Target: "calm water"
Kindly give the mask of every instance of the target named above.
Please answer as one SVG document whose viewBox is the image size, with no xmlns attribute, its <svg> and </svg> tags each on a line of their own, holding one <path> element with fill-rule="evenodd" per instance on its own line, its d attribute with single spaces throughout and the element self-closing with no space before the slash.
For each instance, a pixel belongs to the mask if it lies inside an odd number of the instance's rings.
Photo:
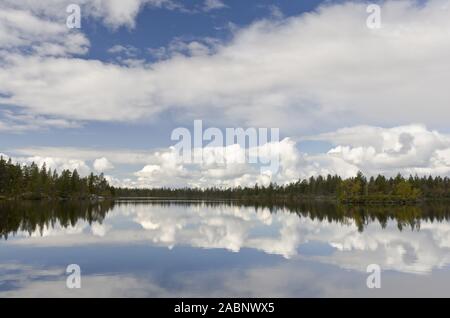
<svg viewBox="0 0 450 318">
<path fill-rule="evenodd" d="M 450 296 L 450 207 L 442 206 L 387 208 L 343 208 L 328 204 L 287 207 L 234 205 L 230 203 L 135 201 L 88 205 L 33 203 L 14 204 L 0 201 L 0 297 L 26 296 L 37 297 L 55 296 L 134 297 L 188 297 L 307 297 Z M 82 272 L 82 289 L 67 289 L 66 284 L 66 267 L 70 264 L 79 264 Z M 381 289 L 370 289 L 365 285 L 368 274 L 366 269 L 369 264 L 379 264 L 381 268 Z"/>
</svg>

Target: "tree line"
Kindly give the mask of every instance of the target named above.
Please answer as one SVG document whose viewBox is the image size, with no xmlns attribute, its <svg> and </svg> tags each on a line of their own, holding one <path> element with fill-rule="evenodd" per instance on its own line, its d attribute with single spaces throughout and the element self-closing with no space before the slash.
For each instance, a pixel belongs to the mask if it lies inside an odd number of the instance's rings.
<svg viewBox="0 0 450 318">
<path fill-rule="evenodd" d="M 40 167 L 35 163 L 28 165 L 14 164 L 10 158 L 7 162 L 3 157 L 0 157 L 0 198 L 42 199 L 47 198 L 74 199 L 87 199 L 101 196 L 108 197 L 114 196 L 114 188 L 109 185 L 103 174 L 97 175 L 91 174 L 82 178 L 76 170 L 64 170 L 59 174 L 56 170 L 48 169 L 45 163 Z"/>
<path fill-rule="evenodd" d="M 0 198 L 13 198 L 36 199 L 46 198 L 83 199 L 101 196 L 106 197 L 152 197 L 190 199 L 234 199 L 260 201 L 277 200 L 300 200 L 310 198 L 316 198 L 331 199 L 346 203 L 409 202 L 415 202 L 425 199 L 450 199 L 450 181 L 449 177 L 431 176 L 410 176 L 406 178 L 399 174 L 395 177 L 387 177 L 380 175 L 368 178 L 360 172 L 354 177 L 344 179 L 336 175 L 312 177 L 283 185 L 272 183 L 267 186 L 255 185 L 251 187 L 241 187 L 179 188 L 116 188 L 110 185 L 102 174 L 98 175 L 91 174 L 82 178 L 76 170 L 64 170 L 58 174 L 56 170 L 48 169 L 45 164 L 40 167 L 36 164 L 22 165 L 0 157 Z"/>
<path fill-rule="evenodd" d="M 256 185 L 252 187 L 242 187 L 226 188 L 212 187 L 204 189 L 194 188 L 157 188 L 147 189 L 121 188 L 115 189 L 116 195 L 122 197 L 163 197 L 193 199 L 241 199 L 259 201 L 268 201 L 276 199 L 287 200 L 299 200 L 313 198 L 333 199 L 345 203 L 366 203 L 389 202 L 395 203 L 404 202 L 416 202 L 423 199 L 450 199 L 450 181 L 449 177 L 417 176 L 411 176 L 406 178 L 399 174 L 395 177 L 387 177 L 380 175 L 367 178 L 360 171 L 355 177 L 344 179 L 336 175 L 312 177 L 284 185 L 279 185 L 272 183 L 267 186 Z"/>
</svg>

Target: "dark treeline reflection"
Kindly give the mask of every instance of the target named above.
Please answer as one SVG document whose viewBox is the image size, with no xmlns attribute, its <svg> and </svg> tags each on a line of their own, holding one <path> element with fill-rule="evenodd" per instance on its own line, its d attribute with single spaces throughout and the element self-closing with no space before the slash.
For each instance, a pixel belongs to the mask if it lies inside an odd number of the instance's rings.
<svg viewBox="0 0 450 318">
<path fill-rule="evenodd" d="M 299 202 L 272 202 L 268 200 L 258 203 L 254 201 L 228 200 L 205 201 L 199 200 L 150 200 L 144 199 L 142 200 L 118 201 L 119 204 L 141 204 L 148 203 L 166 207 L 175 206 L 183 206 L 188 207 L 194 205 L 200 205 L 206 207 L 229 206 L 247 207 L 254 208 L 256 213 L 262 209 L 268 209 L 272 213 L 288 212 L 297 214 L 298 216 L 329 223 L 348 224 L 353 220 L 361 233 L 369 223 L 378 222 L 384 229 L 390 220 L 397 222 L 397 227 L 401 231 L 405 228 L 409 228 L 412 230 L 420 230 L 420 222 L 446 222 L 450 220 L 450 205 L 442 204 L 437 202 L 420 205 L 409 206 L 401 205 L 351 206 L 328 201 L 319 202 L 314 200 Z"/>
<path fill-rule="evenodd" d="M 0 237 L 6 239 L 20 231 L 27 232 L 30 234 L 38 230 L 41 234 L 46 226 L 51 228 L 58 223 L 65 228 L 76 225 L 80 221 L 86 221 L 90 224 L 97 222 L 101 224 L 106 215 L 114 206 L 114 202 L 110 201 L 106 201 L 98 203 L 63 201 L 5 201 L 0 203 Z"/>
<path fill-rule="evenodd" d="M 230 207 L 253 208 L 257 214 L 261 209 L 267 209 L 272 213 L 294 213 L 301 217 L 319 221 L 347 225 L 353 220 L 361 233 L 370 223 L 379 223 L 382 228 L 386 227 L 389 221 L 395 221 L 400 232 L 404 229 L 419 230 L 421 222 L 448 222 L 450 218 L 450 206 L 438 203 L 412 206 L 354 206 L 342 205 L 331 202 L 323 202 L 311 201 L 291 203 L 274 203 L 268 202 L 260 203 L 240 201 L 164 200 L 129 200 L 107 201 L 97 203 L 81 202 L 61 202 L 45 201 L 41 202 L 27 201 L 12 202 L 6 201 L 0 203 L 0 235 L 3 240 L 20 232 L 26 232 L 30 234 L 38 231 L 42 234 L 45 227 L 52 227 L 58 223 L 65 228 L 76 225 L 80 221 L 85 221 L 91 224 L 95 222 L 102 223 L 108 212 L 115 207 L 117 208 L 135 205 L 148 205 L 150 214 L 153 207 L 187 207 L 223 208 Z"/>
</svg>

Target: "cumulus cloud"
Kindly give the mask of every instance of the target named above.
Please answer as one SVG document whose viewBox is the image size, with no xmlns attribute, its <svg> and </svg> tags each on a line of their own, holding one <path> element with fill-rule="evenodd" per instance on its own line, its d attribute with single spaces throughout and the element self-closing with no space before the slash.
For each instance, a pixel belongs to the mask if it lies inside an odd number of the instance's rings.
<svg viewBox="0 0 450 318">
<path fill-rule="evenodd" d="M 145 6 L 149 6 L 159 8 L 166 8 L 173 9 L 181 6 L 170 0 L 130 0 L 130 1 L 114 0 L 88 1 L 85 3 L 88 12 L 92 12 L 92 15 L 102 18 L 105 23 L 111 27 L 116 28 L 124 25 L 131 28 L 135 28 L 135 19 L 140 10 Z"/>
<path fill-rule="evenodd" d="M 91 170 L 87 163 L 82 160 L 73 158 L 55 157 L 45 156 L 47 155 L 39 156 L 9 156 L 5 154 L 1 154 L 4 158 L 11 159 L 13 163 L 18 163 L 22 165 L 29 165 L 35 163 L 38 167 L 42 167 L 45 164 L 48 169 L 55 170 L 58 172 L 65 170 L 77 170 L 80 175 L 85 176 L 89 174 Z"/>
<path fill-rule="evenodd" d="M 327 140 L 337 145 L 326 154 L 332 157 L 339 158 L 350 164 L 356 166 L 362 171 L 372 175 L 379 173 L 391 175 L 397 172 L 405 174 L 421 174 L 448 175 L 450 171 L 448 164 L 448 150 L 450 146 L 450 136 L 435 131 L 431 131 L 422 125 L 410 125 L 391 128 L 386 128 L 362 126 L 340 129 L 336 132 L 319 135 L 310 139 L 317 140 Z"/>
<path fill-rule="evenodd" d="M 72 171 L 76 169 L 80 175 L 84 176 L 90 173 L 91 169 L 89 167 L 84 161 L 76 159 L 68 159 L 61 158 L 47 157 L 33 156 L 35 157 L 19 158 L 15 158 L 15 160 L 23 164 L 30 164 L 33 162 L 42 167 L 44 163 L 48 167 L 46 168 L 55 169 L 59 172 L 63 170 L 70 170 Z"/>
<path fill-rule="evenodd" d="M 263 155 L 266 147 L 272 148 L 268 151 L 279 168 L 275 173 L 271 173 L 270 169 L 261 169 L 260 165 L 251 164 L 248 160 L 244 164 L 231 160 L 237 157 L 245 156 L 245 149 L 236 144 L 225 148 L 203 148 L 204 160 L 201 165 L 193 166 L 187 166 L 177 162 L 174 150 L 160 151 L 153 159 L 152 164 L 146 166 L 136 174 L 141 185 L 169 185 L 160 181 L 174 182 L 176 184 L 203 187 L 210 185 L 223 186 L 241 186 L 252 185 L 256 183 L 267 185 L 271 182 L 283 184 L 312 176 L 336 174 L 345 178 L 355 176 L 359 170 L 370 176 L 380 174 L 391 176 L 401 173 L 406 176 L 411 175 L 441 175 L 450 176 L 450 136 L 428 129 L 422 125 L 409 125 L 389 128 L 362 126 L 341 129 L 337 131 L 312 137 L 305 139 L 326 141 L 334 144 L 330 150 L 324 153 L 310 154 L 303 152 L 293 140 L 287 138 L 277 143 L 270 143 L 258 148 L 259 155 Z M 225 155 L 225 165 L 221 166 L 215 163 L 221 162 L 219 157 Z M 253 149 L 246 149 L 251 153 Z"/>
<path fill-rule="evenodd" d="M 98 172 L 106 172 L 104 171 L 110 170 L 114 168 L 114 165 L 105 157 L 101 157 L 103 158 L 96 159 L 93 164 L 94 169 Z"/>
<path fill-rule="evenodd" d="M 211 146 L 192 149 L 193 154 L 202 160 L 184 160 L 175 147 L 171 147 L 142 151 L 127 149 L 104 149 L 40 147 L 15 149 L 14 153 L 28 161 L 38 158 L 41 163 L 47 158 L 52 164 L 55 160 L 61 163 L 94 161 L 94 169 L 102 171 L 113 167 L 113 163 L 128 166 L 142 165 L 140 169 L 122 179 L 114 175 L 108 176 L 113 184 L 131 187 L 159 187 L 163 186 L 182 187 L 186 186 L 199 187 L 217 186 L 222 187 L 251 186 L 255 184 L 267 185 L 271 182 L 283 184 L 318 175 L 339 175 L 345 178 L 355 176 L 359 170 L 369 176 L 379 174 L 393 176 L 399 173 L 406 175 L 433 175 L 450 176 L 450 136 L 427 128 L 421 124 L 387 128 L 368 126 L 359 126 L 340 129 L 334 132 L 304 138 L 298 143 L 290 138 L 253 147 L 236 144 L 221 147 Z M 332 144 L 331 149 L 325 152 L 310 154 L 302 151 L 302 141 L 306 140 L 326 141 Z"/>
<path fill-rule="evenodd" d="M 184 161 L 175 147 L 164 148 L 147 151 L 139 151 L 127 149 L 99 149 L 35 147 L 13 150 L 16 155 L 27 161 L 39 158 L 40 162 L 45 158 L 51 162 L 80 162 L 94 161 L 94 170 L 99 171 L 111 167 L 113 163 L 132 166 L 143 165 L 141 169 L 128 177 L 120 179 L 115 176 L 107 176 L 114 185 L 133 187 L 157 187 L 164 186 L 181 187 L 188 186 L 199 187 L 218 186 L 223 187 L 255 185 L 253 184 L 267 185 L 271 182 L 282 184 L 313 175 L 329 173 L 347 176 L 356 174 L 357 168 L 345 163 L 342 159 L 334 158 L 324 159 L 302 153 L 297 149 L 296 143 L 287 138 L 278 142 L 267 143 L 256 147 L 246 148 L 242 145 L 234 144 L 223 147 L 208 146 L 201 149 L 194 149 L 193 153 L 201 154 L 201 161 Z"/>
<path fill-rule="evenodd" d="M 201 149 L 193 148 L 194 157 L 198 156 L 201 160 L 184 161 L 174 147 L 156 153 L 153 159 L 153 163 L 146 166 L 135 174 L 138 178 L 137 182 L 142 186 L 166 186 L 173 184 L 180 186 L 206 187 L 210 186 L 229 187 L 249 185 L 257 183 L 267 185 L 271 182 L 285 183 L 298 177 L 297 165 L 301 162 L 294 143 L 288 138 L 278 142 L 271 142 L 260 146 L 245 148 L 241 145 L 236 144 L 220 147 L 207 146 Z"/>
</svg>

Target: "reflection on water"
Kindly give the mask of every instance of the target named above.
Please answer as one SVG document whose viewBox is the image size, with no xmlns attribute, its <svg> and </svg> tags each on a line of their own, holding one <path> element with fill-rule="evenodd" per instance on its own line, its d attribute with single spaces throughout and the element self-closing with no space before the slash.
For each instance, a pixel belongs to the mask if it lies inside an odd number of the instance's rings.
<svg viewBox="0 0 450 318">
<path fill-rule="evenodd" d="M 30 236 L 39 231 L 43 235 L 44 229 L 53 228 L 56 224 L 62 228 L 75 227 L 79 221 L 87 221 L 91 226 L 94 222 L 101 224 L 107 214 L 115 205 L 111 202 L 103 202 L 100 204 L 76 203 L 68 202 L 40 202 L 27 201 L 23 202 L 0 202 L 0 236 L 6 240 L 11 235 L 15 235 L 19 232 L 27 232 Z"/>
<path fill-rule="evenodd" d="M 63 296 L 200 296 L 397 296 L 401 295 L 450 296 L 450 273 L 448 269 L 450 261 L 450 207 L 445 205 L 386 207 L 353 207 L 339 206 L 329 203 L 306 203 L 293 206 L 268 205 L 260 206 L 240 204 L 235 202 L 157 201 L 141 201 L 104 202 L 97 204 L 52 203 L 46 202 L 0 202 L 0 296 L 42 296 L 42 288 Z M 73 262 L 82 267 L 84 285 L 80 290 L 66 290 L 65 285 L 65 266 Z M 383 270 L 383 287 L 379 291 L 366 289 L 366 267 L 370 264 L 379 264 Z"/>
</svg>

